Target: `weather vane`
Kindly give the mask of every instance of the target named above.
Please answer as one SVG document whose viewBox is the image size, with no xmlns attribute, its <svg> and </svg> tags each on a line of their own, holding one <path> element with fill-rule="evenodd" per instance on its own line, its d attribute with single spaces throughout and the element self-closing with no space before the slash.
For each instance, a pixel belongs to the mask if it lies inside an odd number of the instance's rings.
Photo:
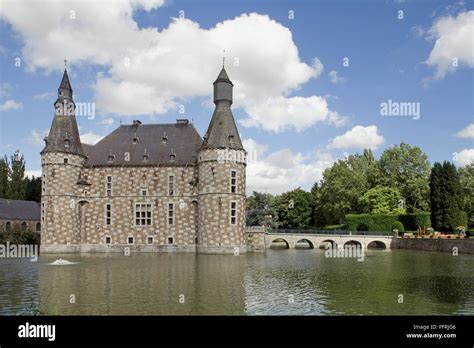
<svg viewBox="0 0 474 348">
<path fill-rule="evenodd" d="M 225 48 L 223 51 L 223 59 L 222 57 L 223 61 L 223 67 L 224 69 L 225 61 Z"/>
<path fill-rule="evenodd" d="M 67 59 L 64 59 L 64 63 L 65 69 L 66 71 L 67 65 Z"/>
</svg>

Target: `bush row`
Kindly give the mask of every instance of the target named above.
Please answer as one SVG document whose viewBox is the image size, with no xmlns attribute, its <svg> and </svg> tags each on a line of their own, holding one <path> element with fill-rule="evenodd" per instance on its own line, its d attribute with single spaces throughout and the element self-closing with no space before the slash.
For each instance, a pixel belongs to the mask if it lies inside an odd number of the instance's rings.
<svg viewBox="0 0 474 348">
<path fill-rule="evenodd" d="M 420 227 L 426 226 L 431 228 L 430 213 L 424 212 L 419 213 L 405 214 L 347 214 L 345 217 L 345 224 L 348 230 L 357 231 L 391 231 L 395 228 L 401 232 L 402 230 L 415 231 Z M 396 224 L 397 221 L 403 225 Z"/>
</svg>

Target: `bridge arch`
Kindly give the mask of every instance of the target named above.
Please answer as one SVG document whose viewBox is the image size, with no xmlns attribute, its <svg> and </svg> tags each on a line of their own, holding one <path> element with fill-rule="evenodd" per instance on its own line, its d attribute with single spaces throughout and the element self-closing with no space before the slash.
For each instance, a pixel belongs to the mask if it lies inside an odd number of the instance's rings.
<svg viewBox="0 0 474 348">
<path fill-rule="evenodd" d="M 334 240 L 330 239 L 325 239 L 319 244 L 319 248 L 322 249 L 326 249 L 326 247 L 328 244 L 330 245 L 332 249 L 337 248 L 337 244 Z"/>
<path fill-rule="evenodd" d="M 367 245 L 367 249 L 387 249 L 387 246 L 385 242 L 378 240 L 371 240 Z"/>
<path fill-rule="evenodd" d="M 309 239 L 303 238 L 296 241 L 295 245 L 295 249 L 314 249 L 314 244 Z M 302 244 L 304 243 L 305 245 L 303 246 Z M 301 245 L 298 245 L 299 244 Z"/>
<path fill-rule="evenodd" d="M 288 249 L 290 248 L 290 244 L 289 243 L 286 239 L 282 238 L 274 238 L 271 242 L 269 246 L 270 249 Z M 284 243 L 285 245 L 282 244 Z"/>
<path fill-rule="evenodd" d="M 347 247 L 351 246 L 362 247 L 362 243 L 356 240 L 350 240 L 344 243 L 344 248 Z"/>
</svg>

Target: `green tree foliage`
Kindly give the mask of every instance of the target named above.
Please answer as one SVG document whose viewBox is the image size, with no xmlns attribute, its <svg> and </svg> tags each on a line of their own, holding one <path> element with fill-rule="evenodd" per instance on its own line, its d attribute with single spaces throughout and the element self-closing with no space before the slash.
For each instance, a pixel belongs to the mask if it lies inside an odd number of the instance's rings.
<svg viewBox="0 0 474 348">
<path fill-rule="evenodd" d="M 279 227 L 285 229 L 306 229 L 310 227 L 311 215 L 311 194 L 299 188 L 285 193 L 277 197 L 276 206 L 278 215 Z"/>
<path fill-rule="evenodd" d="M 6 230 L 3 226 L 0 230 L 0 244 L 5 244 L 8 242 L 11 244 L 21 245 L 30 244 L 36 244 L 37 242 L 36 236 L 34 232 L 30 231 L 29 229 L 25 231 L 21 228 L 19 224 L 13 224 L 12 229 Z"/>
<path fill-rule="evenodd" d="M 40 202 L 41 200 L 41 177 L 34 177 L 34 175 L 31 179 L 27 177 L 25 179 L 26 183 L 25 200 Z"/>
<path fill-rule="evenodd" d="M 474 228 L 474 163 L 473 163 L 459 169 L 459 175 L 462 193 L 463 201 L 463 206 L 464 210 L 467 214 L 469 228 Z"/>
<path fill-rule="evenodd" d="M 246 202 L 247 218 L 246 218 L 248 226 L 269 226 L 273 228 L 277 228 L 277 221 L 278 217 L 277 212 L 275 208 L 275 198 L 270 194 L 253 191 L 252 195 L 247 198 Z"/>
<path fill-rule="evenodd" d="M 387 148 L 381 155 L 378 165 L 380 172 L 380 177 L 377 182 L 385 186 L 396 187 L 399 189 L 405 201 L 406 208 L 408 212 L 425 211 L 429 208 L 429 185 L 430 165 L 426 154 L 418 147 L 413 147 L 403 142 L 398 146 Z"/>
<path fill-rule="evenodd" d="M 8 190 L 8 186 L 10 174 L 10 169 L 9 162 L 7 156 L 4 156 L 4 158 L 0 159 L 0 198 L 7 198 Z"/>
<path fill-rule="evenodd" d="M 22 154 L 17 150 L 11 157 L 10 164 L 11 162 L 10 180 L 7 191 L 7 197 L 10 199 L 16 199 L 20 200 L 25 199 L 26 189 L 26 183 L 24 179 L 25 169 L 25 162 Z"/>
<path fill-rule="evenodd" d="M 463 192 L 461 185 L 460 177 L 454 164 L 445 161 L 442 165 L 436 162 L 433 167 L 430 178 L 430 192 L 431 216 L 433 227 L 438 230 L 445 232 L 453 232 L 458 226 L 467 224 L 467 214 L 463 211 L 465 204 L 465 200 L 463 196 Z"/>
<path fill-rule="evenodd" d="M 433 166 L 430 176 L 430 195 L 431 217 L 431 221 L 432 225 L 435 230 L 441 230 L 443 225 L 443 192 L 442 194 L 443 169 L 442 165 L 436 161 Z"/>
<path fill-rule="evenodd" d="M 370 182 L 376 181 L 374 176 L 377 171 L 375 158 L 370 150 L 365 150 L 362 155 L 351 155 L 346 159 L 335 162 L 333 166 L 325 170 L 323 174 L 323 179 L 320 190 L 320 202 L 319 204 L 321 217 L 325 220 L 321 225 L 336 224 L 342 224 L 346 214 L 353 213 L 358 213 L 362 211 L 359 199 L 370 187 Z"/>
<path fill-rule="evenodd" d="M 380 214 L 396 214 L 405 213 L 405 210 L 401 204 L 402 200 L 402 196 L 397 188 L 378 185 L 375 187 L 370 189 L 362 195 L 359 199 L 359 203 L 361 207 L 363 213 Z"/>
</svg>

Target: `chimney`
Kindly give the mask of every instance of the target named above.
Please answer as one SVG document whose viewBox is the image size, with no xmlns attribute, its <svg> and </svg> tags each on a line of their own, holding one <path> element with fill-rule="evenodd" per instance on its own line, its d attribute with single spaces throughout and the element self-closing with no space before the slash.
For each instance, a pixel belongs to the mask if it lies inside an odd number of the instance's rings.
<svg viewBox="0 0 474 348">
<path fill-rule="evenodd" d="M 138 126 L 142 124 L 140 120 L 133 120 L 133 126 Z"/>
</svg>

